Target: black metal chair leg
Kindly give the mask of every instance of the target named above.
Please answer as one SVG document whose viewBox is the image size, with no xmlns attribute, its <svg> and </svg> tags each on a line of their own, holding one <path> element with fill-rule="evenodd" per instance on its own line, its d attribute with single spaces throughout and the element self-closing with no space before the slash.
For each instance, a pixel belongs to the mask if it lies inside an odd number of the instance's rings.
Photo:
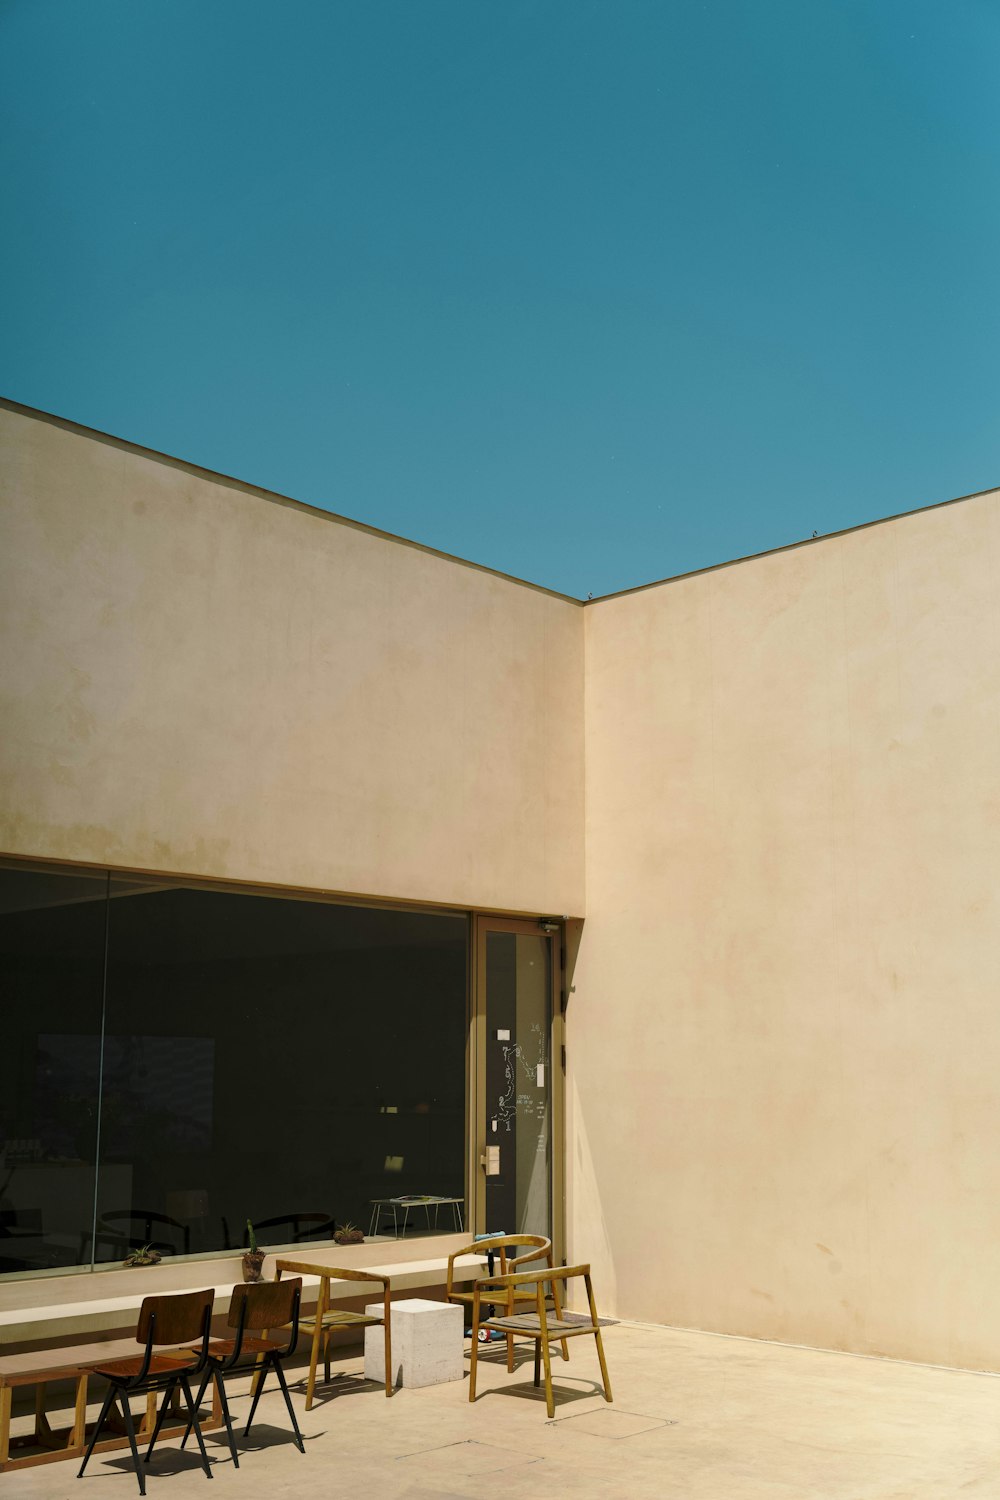
<svg viewBox="0 0 1000 1500">
<path fill-rule="evenodd" d="M 218 1390 L 224 1423 L 227 1431 L 230 1449 L 235 1468 L 239 1468 L 239 1461 L 225 1386 L 224 1378 L 221 1371 L 217 1371 L 215 1377 Z"/>
<path fill-rule="evenodd" d="M 199 1409 L 203 1400 L 206 1388 L 211 1377 L 211 1369 L 206 1369 L 194 1401 L 195 1409 Z M 189 1418 L 181 1440 L 180 1447 L 184 1448 L 192 1429 L 192 1423 L 190 1418 Z"/>
<path fill-rule="evenodd" d="M 295 1416 L 288 1389 L 280 1360 L 275 1359 L 273 1363 L 278 1380 L 284 1399 L 299 1451 L 304 1453 L 304 1446 L 301 1434 Z"/>
<path fill-rule="evenodd" d="M 214 1477 L 212 1472 L 192 1396 L 190 1385 L 186 1375 L 182 1374 L 178 1379 L 186 1401 L 200 1451 L 206 1475 L 210 1480 Z"/>
<path fill-rule="evenodd" d="M 136 1475 L 139 1485 L 141 1495 L 145 1497 L 145 1477 L 138 1450 L 134 1423 L 126 1390 L 119 1390 L 119 1399 L 123 1414 L 127 1434 L 133 1458 Z"/>
<path fill-rule="evenodd" d="M 244 1431 L 244 1437 L 248 1434 L 263 1390 L 268 1370 L 271 1366 L 270 1356 L 266 1355 L 260 1370 L 260 1376 L 253 1399 L 250 1411 Z"/>
<path fill-rule="evenodd" d="M 82 1463 L 77 1478 L 82 1477 L 114 1399 L 115 1391 L 114 1386 L 109 1385 L 99 1418 L 88 1443 Z"/>
<path fill-rule="evenodd" d="M 171 1401 L 178 1382 L 174 1380 L 165 1388 L 148 1448 L 144 1457 L 144 1463 L 149 1463 Z"/>
</svg>

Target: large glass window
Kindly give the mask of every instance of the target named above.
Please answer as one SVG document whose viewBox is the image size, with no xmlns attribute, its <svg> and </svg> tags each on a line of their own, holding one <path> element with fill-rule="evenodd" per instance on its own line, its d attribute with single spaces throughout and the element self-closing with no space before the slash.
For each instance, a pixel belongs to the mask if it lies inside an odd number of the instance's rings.
<svg viewBox="0 0 1000 1500">
<path fill-rule="evenodd" d="M 55 1270 L 78 1264 L 90 1254 L 88 1238 L 94 1215 L 100 1046 L 107 890 L 107 877 L 0 869 L 0 1273 Z"/>
<path fill-rule="evenodd" d="M 10 899 L 4 911 L 4 1031 L 21 1039 L 4 1057 L 4 1098 L 5 1176 L 15 1168 L 0 1204 L 0 1272 L 120 1261 L 130 1248 L 150 1241 L 165 1255 L 241 1248 L 250 1218 L 263 1245 L 329 1238 L 336 1222 L 368 1228 L 372 1199 L 412 1194 L 461 1198 L 465 1188 L 466 919 L 125 881 L 91 882 L 90 900 L 76 894 L 80 877 L 5 871 L 2 889 L 24 891 L 39 878 L 33 901 Z M 60 1183 L 45 1196 L 45 1179 Z"/>
</svg>

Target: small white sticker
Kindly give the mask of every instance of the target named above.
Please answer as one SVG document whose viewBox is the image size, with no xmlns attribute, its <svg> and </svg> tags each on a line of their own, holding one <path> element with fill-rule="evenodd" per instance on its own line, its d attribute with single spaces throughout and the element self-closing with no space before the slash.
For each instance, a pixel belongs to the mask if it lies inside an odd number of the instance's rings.
<svg viewBox="0 0 1000 1500">
<path fill-rule="evenodd" d="M 497 1029 L 496 1038 L 499 1041 L 509 1041 L 511 1034 L 509 1029 Z"/>
<path fill-rule="evenodd" d="M 536 1085 L 540 1088 L 545 1086 L 545 1065 L 540 1063 L 536 1068 Z"/>
</svg>

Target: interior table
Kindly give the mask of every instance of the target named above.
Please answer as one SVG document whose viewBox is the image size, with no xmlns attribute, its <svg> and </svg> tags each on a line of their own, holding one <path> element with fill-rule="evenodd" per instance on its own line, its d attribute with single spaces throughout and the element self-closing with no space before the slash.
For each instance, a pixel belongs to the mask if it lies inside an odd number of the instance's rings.
<svg viewBox="0 0 1000 1500">
<path fill-rule="evenodd" d="M 398 1238 L 405 1236 L 411 1209 L 424 1208 L 427 1230 L 437 1229 L 440 1208 L 445 1205 L 451 1208 L 453 1226 L 456 1232 L 462 1232 L 464 1228 L 462 1212 L 464 1198 L 433 1195 L 403 1195 L 389 1198 L 378 1198 L 371 1200 L 372 1211 L 368 1233 L 370 1238 L 379 1233 L 382 1219 L 391 1213 L 393 1222 L 393 1237 Z M 432 1207 L 434 1211 L 433 1224 L 430 1216 Z"/>
</svg>

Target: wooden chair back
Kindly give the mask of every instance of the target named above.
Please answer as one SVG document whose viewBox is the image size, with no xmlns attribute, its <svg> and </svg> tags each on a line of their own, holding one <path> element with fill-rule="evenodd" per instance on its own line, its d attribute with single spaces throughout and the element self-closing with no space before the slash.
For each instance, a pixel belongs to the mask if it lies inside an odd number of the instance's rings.
<svg viewBox="0 0 1000 1500">
<path fill-rule="evenodd" d="M 486 1254 L 491 1274 L 498 1269 L 496 1263 L 499 1259 L 499 1275 L 506 1275 L 514 1271 L 520 1265 L 544 1258 L 550 1267 L 552 1263 L 552 1241 L 545 1236 L 528 1234 L 498 1234 L 478 1239 L 455 1251 L 448 1256 L 446 1279 L 446 1297 L 454 1292 L 454 1262 L 460 1257 Z M 523 1249 L 524 1253 L 513 1255 L 508 1254 L 511 1249 Z"/>
<path fill-rule="evenodd" d="M 234 1286 L 227 1319 L 229 1328 L 241 1327 L 253 1332 L 284 1327 L 295 1320 L 302 1287 L 301 1277 L 284 1280 Z"/>
<path fill-rule="evenodd" d="M 187 1343 L 202 1338 L 214 1301 L 214 1290 L 209 1290 L 170 1294 L 145 1297 L 141 1305 L 136 1332 L 136 1341 L 143 1344 L 161 1345 Z"/>
<path fill-rule="evenodd" d="M 280 1280 L 286 1271 L 303 1276 L 313 1276 L 321 1278 L 321 1298 L 328 1295 L 330 1279 L 380 1283 L 388 1294 L 390 1282 L 389 1278 L 379 1273 L 362 1270 L 301 1261 L 297 1259 L 278 1258 L 275 1262 L 275 1272 L 276 1280 Z"/>
</svg>

